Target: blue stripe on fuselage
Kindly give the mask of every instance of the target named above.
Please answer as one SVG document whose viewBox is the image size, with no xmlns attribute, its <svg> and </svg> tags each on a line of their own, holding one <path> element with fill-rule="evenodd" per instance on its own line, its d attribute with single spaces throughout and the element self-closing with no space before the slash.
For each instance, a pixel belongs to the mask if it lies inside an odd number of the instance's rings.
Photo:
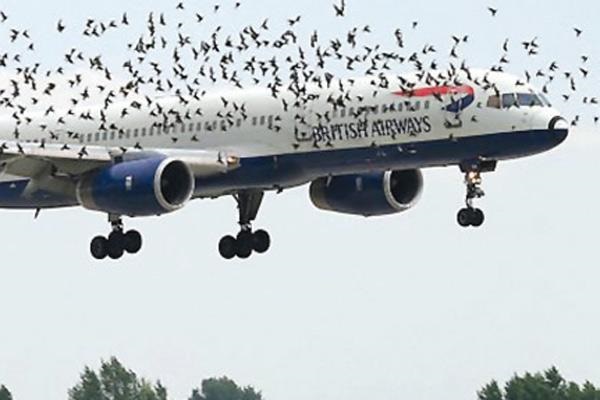
<svg viewBox="0 0 600 400">
<path fill-rule="evenodd" d="M 418 142 L 400 145 L 396 144 L 377 147 L 316 151 L 312 152 L 242 159 L 242 167 L 225 175 L 196 180 L 196 196 L 203 196 L 235 190 L 241 188 L 268 188 L 287 187 L 302 184 L 327 175 L 340 175 L 385 170 L 415 169 L 440 166 L 457 165 L 466 160 L 472 160 L 481 157 L 497 160 L 503 160 L 524 157 L 543 152 L 557 146 L 565 140 L 568 134 L 567 130 L 535 130 L 531 131 L 503 133 L 461 138 Z"/>
<path fill-rule="evenodd" d="M 243 189 L 266 189 L 299 185 L 329 174 L 338 175 L 393 169 L 412 169 L 459 164 L 464 161 L 482 157 L 498 160 L 524 157 L 546 151 L 562 143 L 567 136 L 567 130 L 531 130 L 533 131 L 502 133 L 460 138 L 389 145 L 377 147 L 346 149 L 324 149 L 317 151 L 248 158 L 242 158 L 240 168 L 225 174 L 209 178 L 197 179 L 195 197 L 211 196 Z M 28 198 L 23 198 L 21 194 L 27 184 L 27 180 L 0 183 L 0 208 L 51 208 L 77 205 L 77 200 L 41 191 Z"/>
</svg>

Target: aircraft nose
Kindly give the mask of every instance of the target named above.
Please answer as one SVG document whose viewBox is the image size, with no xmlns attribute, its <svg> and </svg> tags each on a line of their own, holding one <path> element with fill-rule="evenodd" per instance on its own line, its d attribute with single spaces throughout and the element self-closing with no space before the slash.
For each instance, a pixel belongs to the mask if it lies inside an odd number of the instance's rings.
<svg viewBox="0 0 600 400">
<path fill-rule="evenodd" d="M 556 116 L 551 119 L 549 123 L 548 128 L 555 136 L 558 141 L 558 144 L 562 143 L 567 137 L 569 132 L 569 125 L 566 119 L 560 116 Z"/>
</svg>

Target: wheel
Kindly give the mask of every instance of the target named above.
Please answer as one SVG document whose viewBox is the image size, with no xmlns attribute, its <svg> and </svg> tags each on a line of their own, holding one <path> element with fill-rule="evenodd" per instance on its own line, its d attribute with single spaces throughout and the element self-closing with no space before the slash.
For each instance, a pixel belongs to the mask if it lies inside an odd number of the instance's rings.
<svg viewBox="0 0 600 400">
<path fill-rule="evenodd" d="M 460 226 L 465 228 L 471 226 L 472 216 L 472 210 L 467 208 L 462 208 L 458 213 L 457 217 L 457 221 Z"/>
<path fill-rule="evenodd" d="M 483 224 L 485 220 L 485 216 L 482 210 L 478 209 L 474 209 L 473 211 L 472 209 L 471 221 L 471 225 L 474 227 L 481 227 Z"/>
<path fill-rule="evenodd" d="M 258 230 L 252 234 L 253 248 L 257 253 L 262 254 L 268 251 L 270 247 L 271 241 L 269 234 L 263 230 Z"/>
<path fill-rule="evenodd" d="M 108 255 L 111 259 L 115 260 L 121 258 L 124 253 L 124 234 L 120 231 L 113 231 L 108 238 Z"/>
<path fill-rule="evenodd" d="M 98 260 L 102 260 L 106 258 L 108 254 L 108 241 L 105 237 L 101 236 L 97 236 L 91 241 L 90 246 L 90 250 L 93 257 Z"/>
<path fill-rule="evenodd" d="M 219 245 L 219 252 L 222 257 L 228 260 L 233 259 L 237 255 L 236 248 L 236 239 L 231 236 L 225 236 L 220 240 Z"/>
<path fill-rule="evenodd" d="M 128 253 L 132 254 L 136 254 L 141 250 L 142 244 L 142 236 L 138 231 L 134 230 L 130 230 L 124 235 L 124 239 L 123 244 L 124 244 L 124 248 Z"/>
<path fill-rule="evenodd" d="M 238 235 L 236 241 L 236 254 L 239 258 L 244 259 L 249 258 L 252 253 L 253 249 L 253 234 L 249 231 L 241 231 Z"/>
</svg>

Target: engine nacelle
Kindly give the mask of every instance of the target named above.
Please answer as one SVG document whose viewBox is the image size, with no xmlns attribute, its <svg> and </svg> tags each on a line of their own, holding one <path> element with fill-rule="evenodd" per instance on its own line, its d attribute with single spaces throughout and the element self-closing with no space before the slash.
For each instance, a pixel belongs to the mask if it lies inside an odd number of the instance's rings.
<svg viewBox="0 0 600 400">
<path fill-rule="evenodd" d="M 405 171 L 390 171 L 382 173 L 374 173 L 355 175 L 338 176 L 329 178 L 321 178 L 314 181 L 310 187 L 310 195 L 312 203 L 319 209 L 347 214 L 367 216 L 379 216 L 397 213 L 408 210 L 416 204 L 420 198 L 423 188 L 423 177 L 420 170 L 407 170 Z"/>
<path fill-rule="evenodd" d="M 192 197 L 195 186 L 194 176 L 186 163 L 176 159 L 160 157 L 153 157 L 118 163 L 86 175 L 78 182 L 76 190 L 77 197 L 81 205 L 88 209 L 132 217 L 158 215 L 175 211 L 183 207 Z"/>
</svg>

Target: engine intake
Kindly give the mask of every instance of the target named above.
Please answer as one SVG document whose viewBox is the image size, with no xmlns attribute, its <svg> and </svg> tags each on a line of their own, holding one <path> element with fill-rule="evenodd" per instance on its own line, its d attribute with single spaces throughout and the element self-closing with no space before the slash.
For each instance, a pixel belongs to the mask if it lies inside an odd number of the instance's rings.
<svg viewBox="0 0 600 400">
<path fill-rule="evenodd" d="M 310 187 L 310 195 L 312 203 L 319 209 L 347 214 L 367 216 L 377 216 L 388 215 L 405 211 L 416 205 L 422 193 L 423 185 L 423 177 L 420 170 L 407 170 L 405 171 L 389 171 L 382 173 L 374 173 L 355 175 L 338 176 L 329 178 L 321 178 L 314 181 Z"/>
<path fill-rule="evenodd" d="M 192 197 L 195 186 L 194 177 L 187 164 L 177 159 L 155 157 L 118 163 L 86 175 L 78 182 L 76 191 L 78 200 L 82 206 L 88 209 L 114 214 L 132 216 L 143 216 L 158 215 L 175 211 L 183 207 Z"/>
</svg>

